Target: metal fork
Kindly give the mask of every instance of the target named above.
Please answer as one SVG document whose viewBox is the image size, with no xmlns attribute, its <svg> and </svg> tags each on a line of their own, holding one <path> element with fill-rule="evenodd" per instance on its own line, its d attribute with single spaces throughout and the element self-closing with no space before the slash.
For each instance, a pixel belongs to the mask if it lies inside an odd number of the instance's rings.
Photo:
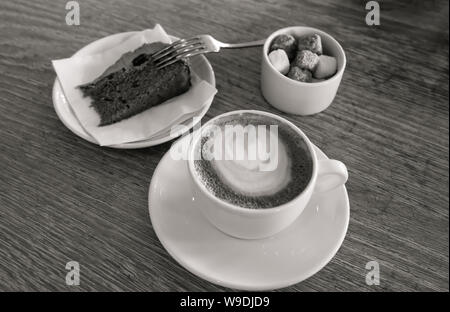
<svg viewBox="0 0 450 312">
<path fill-rule="evenodd" d="M 159 68 L 163 68 L 178 61 L 180 59 L 202 54 L 213 52 L 218 52 L 222 48 L 243 48 L 263 45 L 266 39 L 242 43 L 233 44 L 220 42 L 209 35 L 199 35 L 191 38 L 177 40 L 165 48 L 152 54 L 152 57 L 158 69 Z"/>
</svg>

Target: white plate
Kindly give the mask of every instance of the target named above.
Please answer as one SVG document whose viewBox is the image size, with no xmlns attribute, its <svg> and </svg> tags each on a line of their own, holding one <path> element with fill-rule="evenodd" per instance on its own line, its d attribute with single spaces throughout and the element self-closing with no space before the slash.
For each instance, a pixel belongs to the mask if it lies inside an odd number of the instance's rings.
<svg viewBox="0 0 450 312">
<path fill-rule="evenodd" d="M 171 256 L 186 269 L 199 277 L 216 284 L 234 289 L 249 290 L 268 290 L 285 287 L 295 284 L 315 274 L 331 260 L 341 246 L 347 231 L 349 220 L 349 202 L 345 185 L 330 192 L 314 197 L 297 220 L 288 228 L 273 237 L 259 240 L 243 240 L 231 237 L 218 230 L 206 220 L 194 203 L 191 188 L 192 183 L 185 160 L 173 160 L 168 152 L 162 159 L 154 172 L 149 190 L 149 211 L 153 228 L 162 244 Z M 315 147 L 319 159 L 328 159 L 324 153 Z"/>
<path fill-rule="evenodd" d="M 94 144 L 98 144 L 82 127 L 78 121 L 66 99 L 59 81 L 56 77 L 53 88 L 52 97 L 55 110 L 62 123 L 74 133 L 80 137 Z M 194 126 L 193 121 L 193 117 L 181 124 L 187 127 L 182 127 L 182 131 L 174 134 L 169 131 L 151 139 L 108 146 L 115 148 L 128 149 L 149 147 L 169 141 L 187 131 Z M 118 44 L 137 32 L 126 32 L 112 35 L 93 42 L 84 47 L 75 53 L 74 56 L 80 56 L 98 53 L 108 49 Z M 208 60 L 202 55 L 191 58 L 191 65 L 193 69 L 200 78 L 206 81 L 215 87 L 215 78 L 213 70 Z M 214 98 L 211 98 L 204 107 L 195 117 L 202 118 L 208 110 Z M 168 36 L 173 40 L 177 40 L 179 38 Z"/>
</svg>

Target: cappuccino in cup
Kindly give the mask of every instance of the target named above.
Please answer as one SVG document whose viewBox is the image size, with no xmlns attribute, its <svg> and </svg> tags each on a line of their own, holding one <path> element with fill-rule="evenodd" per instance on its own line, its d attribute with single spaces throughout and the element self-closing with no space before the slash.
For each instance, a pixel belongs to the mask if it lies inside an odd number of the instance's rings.
<svg viewBox="0 0 450 312">
<path fill-rule="evenodd" d="M 195 147 L 198 156 L 194 162 L 195 172 L 201 182 L 212 195 L 231 204 L 250 209 L 264 209 L 278 206 L 289 202 L 301 193 L 307 186 L 312 176 L 313 162 L 306 143 L 291 126 L 269 116 L 265 116 L 248 112 L 222 118 L 209 124 L 202 129 L 201 138 Z"/>
</svg>

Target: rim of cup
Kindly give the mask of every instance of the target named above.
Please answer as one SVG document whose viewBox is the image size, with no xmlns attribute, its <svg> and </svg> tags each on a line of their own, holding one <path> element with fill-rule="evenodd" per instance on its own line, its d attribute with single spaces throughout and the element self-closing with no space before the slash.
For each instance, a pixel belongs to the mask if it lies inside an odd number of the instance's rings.
<svg viewBox="0 0 450 312">
<path fill-rule="evenodd" d="M 277 75 L 278 75 L 288 83 L 300 85 L 306 85 L 311 87 L 323 85 L 329 83 L 334 80 L 341 76 L 345 69 L 346 65 L 346 58 L 345 51 L 339 43 L 335 38 L 324 31 L 316 28 L 304 26 L 291 26 L 289 27 L 281 28 L 272 33 L 266 40 L 263 47 L 263 60 L 269 64 L 269 68 Z M 268 57 L 269 46 L 275 37 L 282 34 L 292 34 L 295 30 L 299 30 L 299 29 L 307 31 L 311 33 L 317 33 L 322 37 L 326 37 L 331 43 L 337 47 L 339 51 L 342 55 L 343 60 L 342 64 L 338 64 L 338 69 L 336 73 L 331 77 L 323 81 L 317 82 L 303 82 L 292 79 L 282 74 L 274 68 Z M 339 56 L 331 55 L 337 58 Z"/>
<path fill-rule="evenodd" d="M 236 110 L 222 114 L 221 114 L 211 119 L 203 125 L 194 134 L 190 143 L 188 158 L 188 165 L 190 173 L 194 182 L 203 192 L 208 198 L 236 212 L 248 214 L 267 214 L 276 213 L 285 208 L 291 203 L 296 200 L 312 187 L 317 176 L 317 157 L 311 142 L 301 129 L 288 120 L 275 114 L 258 110 Z M 195 148 L 204 128 L 221 118 L 231 115 L 239 115 L 247 113 L 270 117 L 278 120 L 292 128 L 296 133 L 300 135 L 306 144 L 309 152 L 312 157 L 313 168 L 310 179 L 306 187 L 298 194 L 294 198 L 283 204 L 275 207 L 253 209 L 239 206 L 228 202 L 213 195 L 199 179 L 199 178 L 194 167 L 194 158 Z"/>
</svg>

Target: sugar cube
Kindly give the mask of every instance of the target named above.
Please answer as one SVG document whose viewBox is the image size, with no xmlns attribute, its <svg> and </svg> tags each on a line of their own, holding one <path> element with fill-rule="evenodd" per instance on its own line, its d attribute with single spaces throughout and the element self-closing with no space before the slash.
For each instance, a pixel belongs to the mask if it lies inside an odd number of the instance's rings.
<svg viewBox="0 0 450 312">
<path fill-rule="evenodd" d="M 318 63 L 314 71 L 314 77 L 318 79 L 321 79 L 328 78 L 335 74 L 337 70 L 337 62 L 335 57 L 333 57 L 325 55 L 320 55 Z"/>
<path fill-rule="evenodd" d="M 296 66 L 294 66 L 289 70 L 288 77 L 290 78 L 298 81 L 305 82 L 311 82 L 312 78 L 312 75 L 310 71 L 306 69 L 302 69 Z"/>
<path fill-rule="evenodd" d="M 322 53 L 322 48 L 321 37 L 317 34 L 312 34 L 314 35 L 304 36 L 299 38 L 298 41 L 298 49 L 299 51 L 304 50 L 308 50 L 319 55 L 323 54 Z"/>
<path fill-rule="evenodd" d="M 271 63 L 277 71 L 284 75 L 288 73 L 290 65 L 288 57 L 286 53 L 283 49 L 278 49 L 271 52 L 270 52 L 268 56 Z"/>
<path fill-rule="evenodd" d="M 314 70 L 319 60 L 319 56 L 316 54 L 308 50 L 303 50 L 298 52 L 294 60 L 292 65 L 295 66 L 312 71 Z"/>
</svg>

